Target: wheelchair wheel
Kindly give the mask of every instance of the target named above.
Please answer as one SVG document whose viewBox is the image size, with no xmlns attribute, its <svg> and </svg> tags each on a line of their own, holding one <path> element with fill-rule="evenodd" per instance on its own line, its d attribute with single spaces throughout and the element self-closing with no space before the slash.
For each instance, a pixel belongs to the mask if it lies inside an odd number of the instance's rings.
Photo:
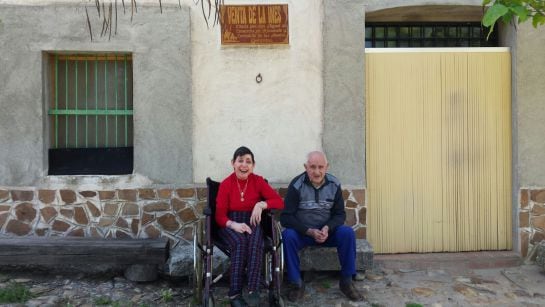
<svg viewBox="0 0 545 307">
<path fill-rule="evenodd" d="M 193 292 L 196 303 L 199 305 L 203 304 L 203 291 L 204 269 L 204 258 L 205 256 L 202 248 L 204 241 L 204 220 L 202 219 L 196 223 L 195 228 L 195 232 L 193 238 L 194 249 L 193 258 Z"/>
<path fill-rule="evenodd" d="M 284 301 L 282 297 L 279 294 L 275 293 L 269 292 L 269 306 L 272 307 L 282 307 L 286 306 Z"/>
<path fill-rule="evenodd" d="M 266 253 L 264 261 L 265 267 L 265 271 L 264 273 L 267 285 L 269 289 L 269 306 L 284 306 L 284 302 L 281 296 L 281 287 L 283 279 L 284 265 L 283 249 L 281 235 L 280 223 L 275 223 L 273 226 L 274 235 L 273 236 L 274 242 L 272 242 L 274 247 L 269 253 Z"/>
<path fill-rule="evenodd" d="M 283 284 L 284 270 L 285 272 L 284 253 L 282 237 L 282 231 L 281 226 L 279 222 L 278 221 L 275 225 L 275 230 L 277 233 L 277 242 L 274 243 L 278 245 L 277 253 L 278 252 L 278 263 L 280 271 L 279 274 L 279 283 L 280 281 L 279 289 L 282 282 Z"/>
<path fill-rule="evenodd" d="M 215 305 L 215 300 L 211 293 L 210 294 L 210 295 L 207 300 L 206 304 L 204 304 L 204 307 L 214 307 Z"/>
</svg>

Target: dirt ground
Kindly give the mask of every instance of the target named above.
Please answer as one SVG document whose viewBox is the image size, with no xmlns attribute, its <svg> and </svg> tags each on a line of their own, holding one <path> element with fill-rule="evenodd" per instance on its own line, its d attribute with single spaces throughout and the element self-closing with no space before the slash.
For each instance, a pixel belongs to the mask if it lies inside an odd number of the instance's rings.
<svg viewBox="0 0 545 307">
<path fill-rule="evenodd" d="M 427 306 L 545 306 L 545 274 L 541 268 L 536 265 L 522 265 L 516 267 L 492 269 L 470 270 L 424 270 L 416 269 L 390 270 L 377 268 L 371 272 L 367 272 L 365 280 L 356 282 L 357 287 L 365 294 L 366 300 L 361 302 L 349 302 L 339 290 L 337 274 L 332 272 L 305 272 L 306 294 L 302 301 L 295 303 L 285 301 L 286 306 L 405 306 L 412 303 Z M 162 278 L 156 281 L 147 283 L 134 283 L 117 274 L 90 275 L 81 273 L 75 274 L 61 274 L 48 271 L 10 270 L 0 270 L 0 290 L 15 285 L 22 285 L 32 293 L 32 298 L 24 303 L 4 304 L 0 306 L 193 306 L 192 288 L 188 278 L 176 279 Z M 227 295 L 228 281 L 224 279 L 213 287 L 216 306 L 229 306 Z M 262 291 L 262 306 L 268 306 L 266 292 Z"/>
</svg>

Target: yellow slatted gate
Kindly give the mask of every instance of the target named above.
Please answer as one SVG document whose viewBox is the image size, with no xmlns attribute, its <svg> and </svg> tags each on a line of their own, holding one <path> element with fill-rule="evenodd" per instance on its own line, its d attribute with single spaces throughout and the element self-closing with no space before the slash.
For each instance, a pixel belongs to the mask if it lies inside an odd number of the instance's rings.
<svg viewBox="0 0 545 307">
<path fill-rule="evenodd" d="M 368 212 L 368 238 L 377 253 L 386 253 L 497 250 L 511 249 L 511 71 L 509 50 L 505 48 L 435 49 L 366 49 L 366 137 Z"/>
</svg>

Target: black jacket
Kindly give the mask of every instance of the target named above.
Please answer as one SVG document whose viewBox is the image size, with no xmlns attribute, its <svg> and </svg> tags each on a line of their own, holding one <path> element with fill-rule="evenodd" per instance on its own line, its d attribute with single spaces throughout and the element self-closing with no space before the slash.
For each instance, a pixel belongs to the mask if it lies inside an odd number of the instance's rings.
<svg viewBox="0 0 545 307">
<path fill-rule="evenodd" d="M 321 229 L 323 226 L 328 225 L 330 234 L 334 232 L 338 226 L 344 224 L 346 217 L 341 185 L 337 178 L 330 174 L 326 174 L 324 183 L 320 188 L 316 189 L 312 184 L 305 171 L 293 179 L 290 184 L 284 200 L 285 207 L 281 214 L 280 219 L 282 226 L 286 228 L 291 228 L 304 235 L 309 228 Z"/>
</svg>

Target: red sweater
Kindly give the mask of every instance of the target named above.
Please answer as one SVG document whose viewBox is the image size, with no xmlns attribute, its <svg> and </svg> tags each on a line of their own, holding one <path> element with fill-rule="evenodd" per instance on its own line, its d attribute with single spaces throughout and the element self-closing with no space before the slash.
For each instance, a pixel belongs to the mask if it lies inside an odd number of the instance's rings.
<svg viewBox="0 0 545 307">
<path fill-rule="evenodd" d="M 252 211 L 256 203 L 262 200 L 266 201 L 268 209 L 283 209 L 284 205 L 283 201 L 279 194 L 260 176 L 252 173 L 248 176 L 246 189 L 244 192 L 244 201 L 241 201 L 240 191 L 244 190 L 246 185 L 246 181 L 238 180 L 234 172 L 221 182 L 216 200 L 216 210 L 215 217 L 217 224 L 221 227 L 225 227 L 229 219 L 227 215 L 229 211 Z"/>
</svg>

